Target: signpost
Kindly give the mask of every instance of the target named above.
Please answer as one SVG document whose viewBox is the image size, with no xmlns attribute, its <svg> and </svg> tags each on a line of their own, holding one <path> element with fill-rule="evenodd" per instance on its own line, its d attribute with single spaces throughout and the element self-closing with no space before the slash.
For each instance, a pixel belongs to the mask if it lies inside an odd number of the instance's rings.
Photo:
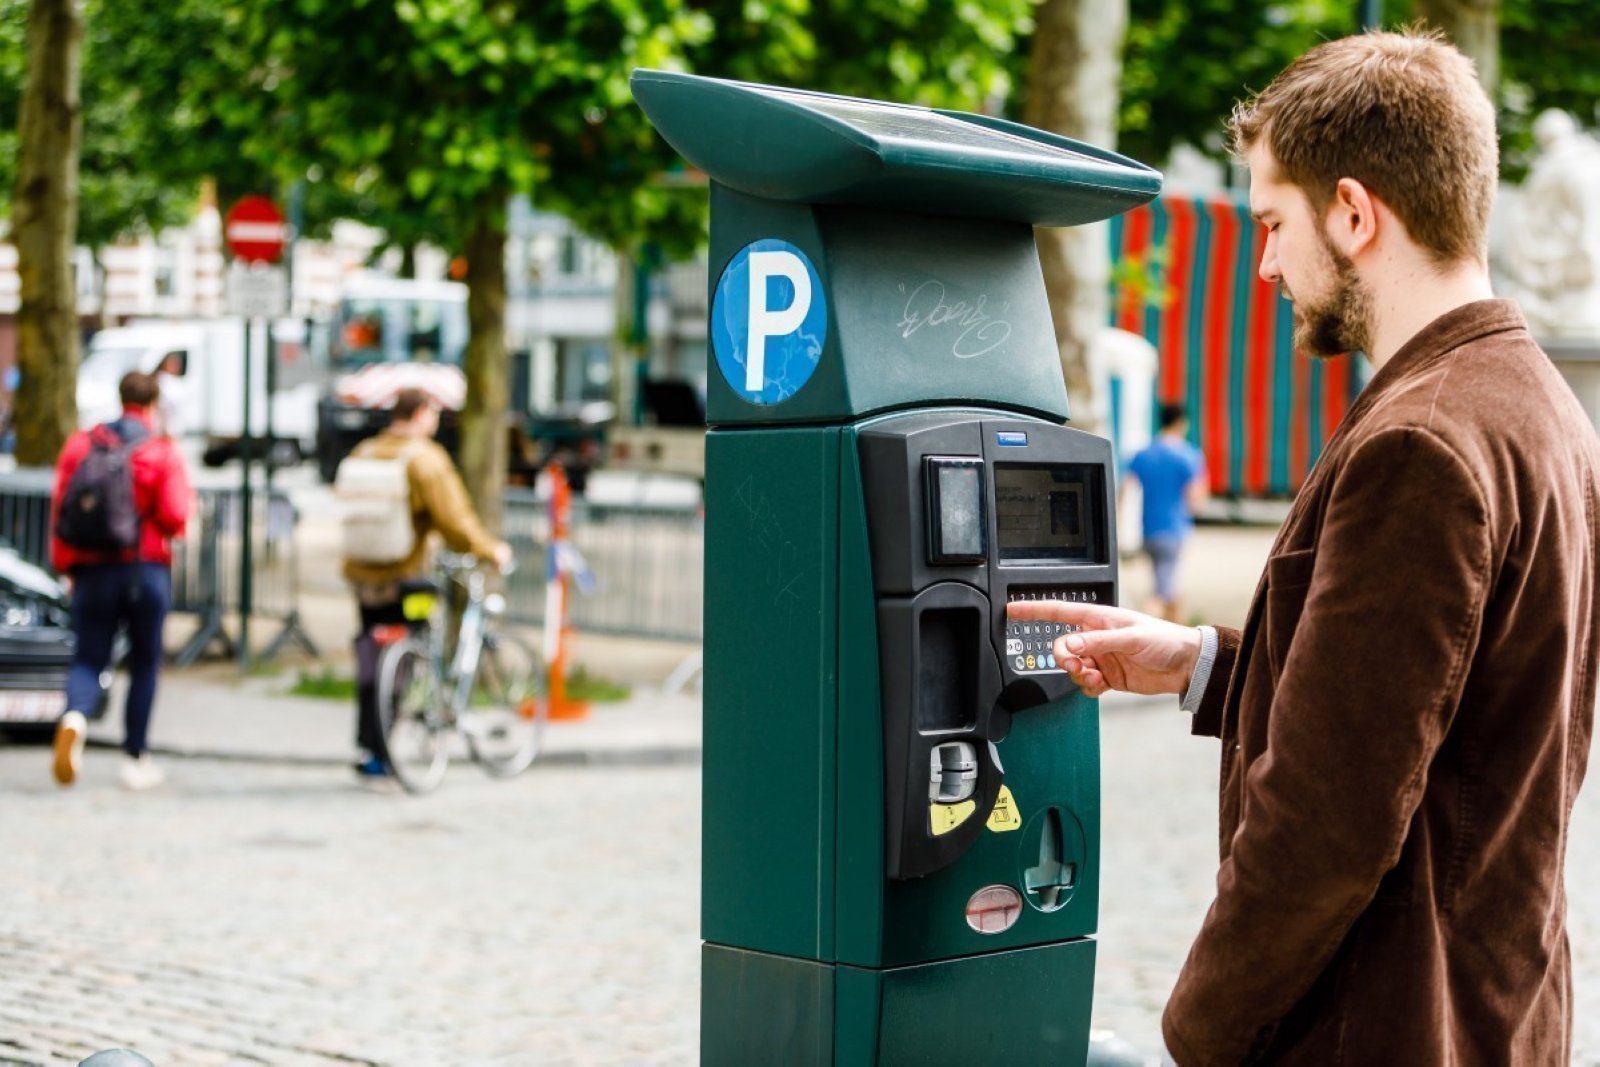
<svg viewBox="0 0 1600 1067">
<path fill-rule="evenodd" d="M 272 321 L 287 310 L 287 281 L 282 270 L 273 266 L 283 255 L 287 234 L 284 217 L 272 201 L 262 196 L 246 196 L 234 204 L 225 217 L 223 229 L 225 242 L 235 261 L 229 273 L 228 307 L 245 319 L 243 354 L 243 401 L 241 435 L 241 483 L 240 626 L 239 659 L 242 670 L 250 666 L 249 620 L 253 609 L 253 528 L 251 471 L 253 456 L 251 417 L 252 381 L 252 335 L 255 322 L 263 319 L 267 325 L 266 355 L 269 361 L 274 357 L 270 339 Z M 271 388 L 274 376 L 269 365 L 266 421 L 269 448 L 273 432 Z"/>
</svg>

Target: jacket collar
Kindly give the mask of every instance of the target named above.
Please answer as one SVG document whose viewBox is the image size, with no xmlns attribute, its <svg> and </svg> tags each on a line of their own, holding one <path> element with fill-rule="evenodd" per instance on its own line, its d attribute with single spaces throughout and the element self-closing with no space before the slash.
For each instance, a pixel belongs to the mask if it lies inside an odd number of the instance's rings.
<svg viewBox="0 0 1600 1067">
<path fill-rule="evenodd" d="M 1371 379 L 1367 390 L 1378 393 L 1390 382 L 1397 381 L 1427 366 L 1458 347 L 1495 333 L 1527 329 L 1526 321 L 1518 305 L 1509 299 L 1488 299 L 1465 304 L 1441 315 L 1411 337 Z"/>
<path fill-rule="evenodd" d="M 136 421 L 152 432 L 155 428 L 155 417 L 150 408 L 146 407 L 129 405 L 123 407 L 119 421 Z"/>
<path fill-rule="evenodd" d="M 1340 423 L 1328 447 L 1341 437 L 1346 429 L 1356 423 L 1374 403 L 1397 383 L 1427 368 L 1461 346 L 1492 334 L 1527 329 L 1525 318 L 1516 302 L 1506 299 L 1488 299 L 1465 304 L 1441 315 L 1412 336 L 1383 367 L 1376 371 Z"/>
</svg>

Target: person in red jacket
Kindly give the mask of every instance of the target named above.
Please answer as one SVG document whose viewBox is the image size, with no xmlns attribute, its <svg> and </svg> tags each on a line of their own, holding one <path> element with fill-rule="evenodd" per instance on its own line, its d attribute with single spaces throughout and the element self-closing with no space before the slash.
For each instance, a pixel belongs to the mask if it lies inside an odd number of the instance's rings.
<svg viewBox="0 0 1600 1067">
<path fill-rule="evenodd" d="M 159 387 L 154 377 L 134 371 L 121 380 L 122 417 L 90 431 L 78 431 L 69 438 L 58 460 L 52 503 L 52 566 L 70 582 L 75 650 L 66 685 L 66 708 L 55 734 L 53 773 L 60 785 L 71 785 L 78 777 L 86 730 L 86 713 L 100 697 L 100 676 L 109 667 L 118 628 L 126 626 L 129 642 L 124 751 L 128 757 L 120 776 L 125 787 L 141 791 L 159 785 L 164 775 L 148 756 L 147 735 L 163 651 L 163 625 L 172 600 L 171 539 L 182 536 L 194 502 L 186 466 L 174 440 L 155 431 Z M 64 543 L 56 533 L 57 519 L 69 481 L 91 449 L 91 434 L 110 432 L 125 442 L 138 440 L 130 459 L 135 510 L 140 520 L 137 548 L 119 552 L 89 551 Z"/>
</svg>

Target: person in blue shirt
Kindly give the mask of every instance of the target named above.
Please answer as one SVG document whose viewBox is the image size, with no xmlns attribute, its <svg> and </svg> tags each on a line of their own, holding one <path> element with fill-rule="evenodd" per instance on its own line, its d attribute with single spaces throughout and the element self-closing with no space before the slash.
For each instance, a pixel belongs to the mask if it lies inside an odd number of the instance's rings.
<svg viewBox="0 0 1600 1067">
<path fill-rule="evenodd" d="M 1193 513 L 1209 498 L 1208 479 L 1203 454 L 1188 441 L 1188 420 L 1185 405 L 1165 404 L 1159 411 L 1160 430 L 1155 440 L 1129 461 L 1127 479 L 1137 479 L 1142 490 L 1143 548 L 1154 570 L 1154 602 L 1148 612 L 1173 622 L 1180 622 L 1181 597 L 1178 589 L 1177 572 L 1182 547 L 1193 528 Z"/>
</svg>

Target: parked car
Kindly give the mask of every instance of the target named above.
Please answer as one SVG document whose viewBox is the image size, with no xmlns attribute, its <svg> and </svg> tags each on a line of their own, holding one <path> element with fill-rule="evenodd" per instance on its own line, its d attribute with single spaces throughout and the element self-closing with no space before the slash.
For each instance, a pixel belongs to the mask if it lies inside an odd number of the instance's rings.
<svg viewBox="0 0 1600 1067">
<path fill-rule="evenodd" d="M 0 542 L 0 730 L 17 737 L 48 736 L 65 707 L 64 685 L 74 649 L 68 596 L 60 582 L 45 571 L 21 558 L 13 548 Z M 100 698 L 87 716 L 96 719 L 104 714 L 113 671 L 102 674 Z"/>
</svg>

